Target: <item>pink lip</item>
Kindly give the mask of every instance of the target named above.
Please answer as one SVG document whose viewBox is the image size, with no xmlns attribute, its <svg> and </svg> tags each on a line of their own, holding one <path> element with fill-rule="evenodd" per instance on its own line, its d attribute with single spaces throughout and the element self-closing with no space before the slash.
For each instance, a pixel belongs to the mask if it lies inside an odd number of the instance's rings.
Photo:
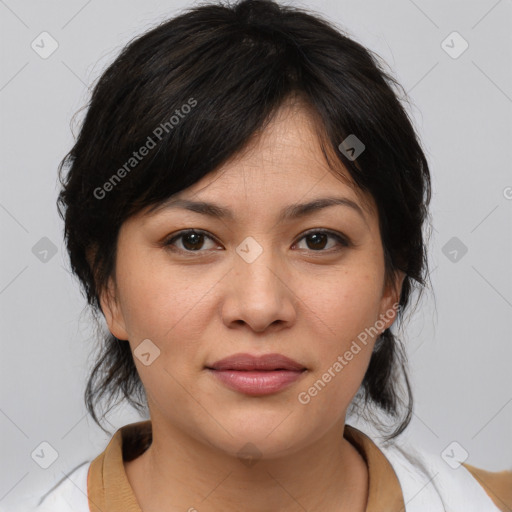
<svg viewBox="0 0 512 512">
<path fill-rule="evenodd" d="M 306 369 L 303 365 L 292 359 L 277 353 L 273 353 L 257 356 L 246 353 L 238 353 L 220 360 L 206 367 L 215 370 L 244 370 L 248 371 L 253 370 L 290 370 L 301 371 Z"/>
<path fill-rule="evenodd" d="M 280 354 L 268 354 L 257 356 L 241 353 L 220 360 L 206 368 L 229 388 L 249 395 L 256 396 L 271 394 L 279 391 L 287 387 L 300 378 L 306 369 L 303 365 Z"/>
</svg>

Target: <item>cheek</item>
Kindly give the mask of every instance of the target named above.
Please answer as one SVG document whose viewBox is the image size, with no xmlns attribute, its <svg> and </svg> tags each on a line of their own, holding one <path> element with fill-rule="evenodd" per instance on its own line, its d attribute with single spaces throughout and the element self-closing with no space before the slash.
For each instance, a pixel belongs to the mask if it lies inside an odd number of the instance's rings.
<svg viewBox="0 0 512 512">
<path fill-rule="evenodd" d="M 379 273 L 369 273 L 367 268 L 358 272 L 355 268 L 338 274 L 331 279 L 324 282 L 319 286 L 317 281 L 315 288 L 310 288 L 315 292 L 304 296 L 304 301 L 312 311 L 316 314 L 323 324 L 325 333 L 329 341 L 328 346 L 342 349 L 350 340 L 354 339 L 367 328 L 373 325 L 378 317 L 381 299 L 381 282 L 383 278 Z"/>
<path fill-rule="evenodd" d="M 118 277 L 123 318 L 133 351 L 145 339 L 151 340 L 158 348 L 164 356 L 162 360 L 172 360 L 177 369 L 181 361 L 189 363 L 195 359 L 199 343 L 211 320 L 212 311 L 211 304 L 212 289 L 220 279 L 212 273 L 197 275 L 199 271 L 192 267 L 181 269 L 161 261 L 134 257 L 118 267 Z M 131 261 L 137 264 L 127 264 Z"/>
<path fill-rule="evenodd" d="M 199 367 L 198 353 L 202 334 L 205 330 L 208 320 L 205 301 L 201 299 L 211 287 L 203 287 L 195 283 L 191 285 L 191 279 L 181 279 L 175 274 L 171 276 L 158 273 L 154 267 L 152 271 L 144 274 L 140 272 L 125 276 L 123 309 L 130 343 L 138 373 L 148 394 L 159 404 L 172 403 L 174 408 L 186 407 L 190 399 L 180 383 L 189 382 Z M 151 344 L 146 343 L 152 359 L 148 365 L 137 355 L 142 352 L 143 340 L 150 340 Z"/>
<path fill-rule="evenodd" d="M 306 392 L 305 402 L 309 399 L 322 409 L 327 411 L 333 402 L 345 407 L 357 391 L 367 369 L 376 337 L 374 328 L 378 315 L 380 300 L 380 284 L 381 276 L 355 271 L 341 274 L 308 296 L 303 299 L 313 314 L 311 321 L 315 323 L 317 335 L 311 338 L 315 340 L 315 355 L 316 363 L 314 371 L 301 391 Z"/>
<path fill-rule="evenodd" d="M 336 419 L 342 411 L 346 410 L 359 388 L 367 370 L 374 346 L 374 339 L 365 332 L 362 321 L 355 322 L 353 317 L 345 320 L 341 316 L 338 320 L 339 328 L 339 335 L 324 339 L 317 345 L 316 356 L 316 362 L 309 377 L 304 382 L 299 391 L 297 398 L 299 403 L 308 406 L 307 410 L 314 410 Z"/>
</svg>

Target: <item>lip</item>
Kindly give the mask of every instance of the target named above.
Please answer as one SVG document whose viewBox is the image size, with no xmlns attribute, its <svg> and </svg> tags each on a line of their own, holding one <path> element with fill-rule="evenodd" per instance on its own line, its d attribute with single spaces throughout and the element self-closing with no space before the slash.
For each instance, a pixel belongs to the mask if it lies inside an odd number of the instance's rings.
<svg viewBox="0 0 512 512">
<path fill-rule="evenodd" d="M 245 353 L 238 353 L 220 360 L 207 367 L 214 370 L 228 370 L 247 371 L 258 370 L 262 371 L 281 370 L 301 371 L 307 368 L 298 362 L 283 355 L 276 353 L 265 354 L 258 356 Z"/>
<path fill-rule="evenodd" d="M 266 354 L 259 357 L 244 353 L 231 356 L 218 361 L 205 368 L 230 389 L 252 396 L 269 395 L 280 391 L 288 387 L 298 380 L 307 370 L 303 365 L 294 360 L 280 354 Z"/>
</svg>

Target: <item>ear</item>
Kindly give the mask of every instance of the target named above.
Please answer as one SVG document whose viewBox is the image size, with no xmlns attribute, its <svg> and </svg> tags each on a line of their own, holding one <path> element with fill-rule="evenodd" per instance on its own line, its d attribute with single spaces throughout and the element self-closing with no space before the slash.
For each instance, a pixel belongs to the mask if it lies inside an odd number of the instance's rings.
<svg viewBox="0 0 512 512">
<path fill-rule="evenodd" d="M 115 284 L 110 276 L 109 278 L 107 288 L 102 291 L 99 297 L 102 311 L 105 317 L 110 332 L 117 338 L 121 340 L 128 340 L 128 335 L 125 323 L 119 303 L 116 291 Z"/>
<path fill-rule="evenodd" d="M 385 327 L 380 330 L 382 332 L 390 327 L 394 322 L 398 313 L 400 296 L 401 295 L 402 285 L 406 275 L 403 271 L 399 270 L 393 279 L 385 283 L 380 308 L 380 319 L 385 323 Z"/>
</svg>

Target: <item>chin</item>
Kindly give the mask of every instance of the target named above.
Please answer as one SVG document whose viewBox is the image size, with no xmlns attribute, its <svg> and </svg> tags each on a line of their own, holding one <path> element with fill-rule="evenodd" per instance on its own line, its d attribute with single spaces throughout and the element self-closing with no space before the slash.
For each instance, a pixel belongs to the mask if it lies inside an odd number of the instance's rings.
<svg viewBox="0 0 512 512">
<path fill-rule="evenodd" d="M 290 455 L 311 443 L 314 437 L 314 432 L 308 433 L 304 428 L 304 424 L 299 424 L 291 421 L 292 414 L 284 413 L 282 408 L 280 413 L 262 420 L 261 413 L 246 414 L 243 421 L 222 421 L 223 428 L 215 430 L 220 436 L 212 436 L 212 432 L 206 433 L 207 442 L 230 456 L 238 458 L 246 456 L 250 458 L 275 459 Z M 291 416 L 286 420 L 287 415 Z"/>
</svg>

